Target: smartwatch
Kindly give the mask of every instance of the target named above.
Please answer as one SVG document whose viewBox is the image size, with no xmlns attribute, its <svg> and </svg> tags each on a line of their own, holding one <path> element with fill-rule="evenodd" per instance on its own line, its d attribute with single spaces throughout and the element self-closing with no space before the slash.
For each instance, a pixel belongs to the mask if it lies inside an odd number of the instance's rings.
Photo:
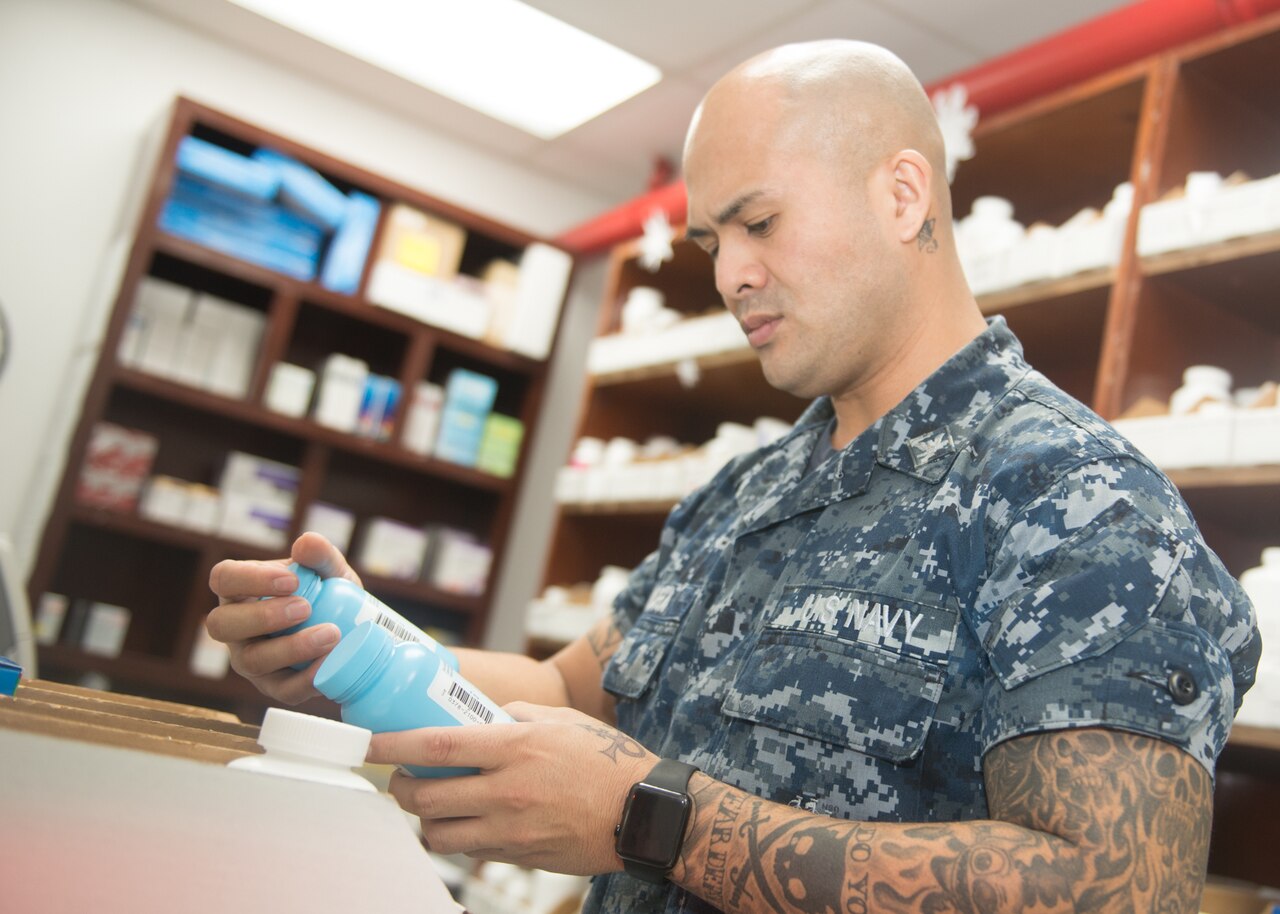
<svg viewBox="0 0 1280 914">
<path fill-rule="evenodd" d="M 625 871 L 633 877 L 649 882 L 663 883 L 678 859 L 692 805 L 687 789 L 692 774 L 698 770 L 694 765 L 662 758 L 643 780 L 633 785 L 627 797 L 621 819 L 615 830 L 615 851 L 624 864 Z"/>
</svg>

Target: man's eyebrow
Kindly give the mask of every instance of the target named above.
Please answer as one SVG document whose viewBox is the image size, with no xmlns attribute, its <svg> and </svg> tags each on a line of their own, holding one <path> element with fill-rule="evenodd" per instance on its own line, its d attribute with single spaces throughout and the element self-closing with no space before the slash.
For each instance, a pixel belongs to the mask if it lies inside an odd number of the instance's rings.
<svg viewBox="0 0 1280 914">
<path fill-rule="evenodd" d="M 721 210 L 713 219 L 715 225 L 723 225 L 735 218 L 749 204 L 764 193 L 762 190 L 754 190 L 741 195 Z M 690 225 L 686 230 L 685 235 L 688 240 L 695 240 L 706 237 L 711 234 L 710 230 Z"/>
</svg>

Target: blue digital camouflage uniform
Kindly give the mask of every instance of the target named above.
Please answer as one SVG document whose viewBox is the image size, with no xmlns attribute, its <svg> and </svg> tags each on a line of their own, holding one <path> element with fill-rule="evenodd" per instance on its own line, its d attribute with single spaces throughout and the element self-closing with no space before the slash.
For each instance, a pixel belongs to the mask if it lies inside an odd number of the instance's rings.
<svg viewBox="0 0 1280 914">
<path fill-rule="evenodd" d="M 624 639 L 604 672 L 604 686 L 618 698 L 618 725 L 657 754 L 691 762 L 714 778 L 777 802 L 837 817 L 873 821 L 944 821 L 987 817 L 981 756 L 1006 738 L 1037 731 L 1098 725 L 1151 735 L 1184 748 L 1211 771 L 1260 654 L 1251 604 L 1203 540 L 1174 486 L 1110 426 L 1028 366 L 1014 337 L 1000 318 L 849 446 L 806 474 L 814 444 L 833 414 L 829 399 L 817 400 L 782 440 L 737 459 L 671 512 L 658 549 L 639 566 L 614 608 Z M 685 891 L 614 874 L 596 878 L 585 910 L 620 914 L 713 910 Z"/>
</svg>

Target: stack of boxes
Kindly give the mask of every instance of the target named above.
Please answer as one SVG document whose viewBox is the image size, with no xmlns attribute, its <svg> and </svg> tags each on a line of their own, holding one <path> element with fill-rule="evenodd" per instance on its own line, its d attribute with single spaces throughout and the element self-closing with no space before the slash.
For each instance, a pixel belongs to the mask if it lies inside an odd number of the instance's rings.
<svg viewBox="0 0 1280 914">
<path fill-rule="evenodd" d="M 301 473 L 297 466 L 234 450 L 226 456 L 216 487 L 151 473 L 157 449 L 153 435 L 103 422 L 94 431 L 76 494 L 82 504 L 140 516 L 157 522 L 282 552 L 288 549 Z M 317 500 L 308 506 L 301 529 L 320 533 L 344 553 L 354 548 L 353 560 L 363 571 L 390 578 L 425 582 L 453 594 L 478 595 L 486 589 L 493 550 L 468 532 L 443 526 L 413 526 L 386 518 L 372 517 L 358 525 L 355 513 L 336 505 Z M 127 624 L 107 611 L 102 632 L 123 631 Z M 93 639 L 95 644 L 112 644 L 107 634 Z M 46 612 L 53 614 L 58 607 L 54 600 Z M 500 451 L 501 445 L 489 444 L 490 450 Z"/>
<path fill-rule="evenodd" d="M 307 165 L 270 149 L 260 149 L 248 157 L 190 135 L 179 143 L 173 188 L 162 209 L 159 224 L 166 231 L 233 256 L 303 280 L 319 279 L 326 287 L 349 294 L 355 292 L 376 227 L 380 207 L 375 199 L 360 193 L 344 194 Z"/>
<path fill-rule="evenodd" d="M 497 476 L 508 477 L 514 474 L 523 437 L 523 425 L 518 419 L 492 412 L 498 389 L 497 381 L 483 374 L 461 368 L 451 371 L 445 386 L 438 435 L 433 452 L 438 459 L 478 469 Z"/>
<path fill-rule="evenodd" d="M 265 315 L 258 310 L 155 277 L 144 277 L 139 284 L 131 312 L 118 347 L 118 360 L 125 366 L 232 398 L 244 398 L 248 393 L 265 323 Z"/>
</svg>

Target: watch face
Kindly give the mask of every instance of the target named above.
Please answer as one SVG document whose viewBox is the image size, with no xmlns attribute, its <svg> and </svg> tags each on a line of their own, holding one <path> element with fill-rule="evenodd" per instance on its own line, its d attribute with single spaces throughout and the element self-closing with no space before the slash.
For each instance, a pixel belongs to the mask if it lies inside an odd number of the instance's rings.
<svg viewBox="0 0 1280 914">
<path fill-rule="evenodd" d="M 674 866 L 689 813 L 691 802 L 687 795 L 644 784 L 637 786 L 629 797 L 619 830 L 616 851 L 621 858 L 667 868 Z"/>
</svg>

